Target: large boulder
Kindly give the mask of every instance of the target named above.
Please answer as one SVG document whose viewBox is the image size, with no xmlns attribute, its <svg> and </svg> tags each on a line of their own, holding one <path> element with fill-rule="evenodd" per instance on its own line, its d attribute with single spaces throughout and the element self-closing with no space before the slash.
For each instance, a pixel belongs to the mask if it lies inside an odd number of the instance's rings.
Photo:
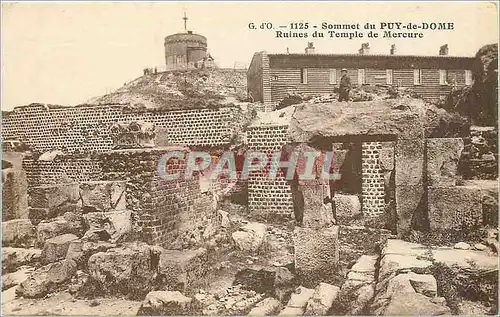
<svg viewBox="0 0 500 317">
<path fill-rule="evenodd" d="M 137 315 L 154 316 L 152 315 L 163 316 L 194 315 L 192 311 L 193 302 L 192 298 L 187 297 L 178 291 L 153 291 L 148 293 L 139 310 Z"/>
<path fill-rule="evenodd" d="M 32 248 L 28 249 L 20 248 L 2 247 L 2 270 L 9 272 L 15 271 L 19 267 L 23 265 L 35 263 L 39 261 L 41 256 L 42 250 Z"/>
<path fill-rule="evenodd" d="M 72 234 L 66 234 L 45 240 L 44 247 L 42 252 L 41 259 L 42 263 L 46 264 L 58 261 L 65 258 L 69 247 L 70 243 L 78 239 L 78 237 Z"/>
<path fill-rule="evenodd" d="M 15 246 L 32 246 L 34 242 L 36 236 L 35 232 L 35 228 L 29 219 L 16 219 L 2 222 L 2 246 L 8 246 L 10 245 Z"/>
<path fill-rule="evenodd" d="M 267 230 L 266 225 L 260 223 L 252 222 L 254 223 L 249 223 L 243 226 L 237 231 L 232 234 L 232 237 L 236 245 L 241 251 L 257 252 L 266 245 Z"/>
<path fill-rule="evenodd" d="M 51 263 L 34 271 L 29 278 L 22 282 L 16 290 L 16 293 L 21 296 L 31 298 L 37 298 L 42 297 L 62 284 L 69 281 L 76 272 L 77 267 L 74 261 L 65 259 L 55 263 Z"/>
<path fill-rule="evenodd" d="M 440 187 L 455 187 L 458 176 L 458 165 L 462 151 L 464 148 L 464 143 L 462 138 L 429 138 L 427 141 L 426 153 L 427 157 L 427 179 L 429 186 Z"/>
<path fill-rule="evenodd" d="M 175 250 L 161 250 L 161 254 L 159 255 L 158 270 L 158 280 L 166 289 L 183 291 L 197 284 L 197 283 L 207 272 L 206 260 L 208 260 L 207 255 L 207 250 L 203 248 L 200 248 L 195 250 L 185 250 L 181 251 Z"/>
<path fill-rule="evenodd" d="M 153 286 L 153 282 L 156 275 L 159 254 L 153 249 L 145 243 L 131 243 L 120 247 L 110 249 L 105 252 L 99 252 L 90 256 L 88 263 L 88 271 L 91 279 L 97 282 L 105 292 L 116 295 L 122 294 L 137 297 L 143 296 L 149 292 Z"/>
<path fill-rule="evenodd" d="M 79 237 L 81 237 L 85 231 L 85 227 L 83 219 L 81 215 L 70 212 L 68 212 L 61 216 L 57 217 L 50 220 L 44 221 L 38 224 L 37 229 L 37 243 L 42 246 L 46 240 L 60 235 L 67 234 L 73 234 Z"/>
</svg>

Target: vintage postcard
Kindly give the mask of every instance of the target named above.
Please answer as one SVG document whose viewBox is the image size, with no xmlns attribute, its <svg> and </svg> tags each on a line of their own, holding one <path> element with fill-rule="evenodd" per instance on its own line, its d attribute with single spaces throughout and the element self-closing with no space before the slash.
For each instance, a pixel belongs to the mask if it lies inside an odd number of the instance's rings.
<svg viewBox="0 0 500 317">
<path fill-rule="evenodd" d="M 88 315 L 101 316 L 172 315 L 258 315 L 498 315 L 498 2 L 487 2 L 361 2 L 46 2 L 1 2 L 2 247 L 2 315 Z"/>
</svg>

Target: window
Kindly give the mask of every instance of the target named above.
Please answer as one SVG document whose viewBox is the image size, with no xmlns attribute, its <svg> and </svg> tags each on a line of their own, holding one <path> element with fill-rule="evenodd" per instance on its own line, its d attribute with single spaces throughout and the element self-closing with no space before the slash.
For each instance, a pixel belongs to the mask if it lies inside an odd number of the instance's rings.
<svg viewBox="0 0 500 317">
<path fill-rule="evenodd" d="M 276 75 L 272 75 L 271 78 L 272 81 L 277 81 L 278 80 L 278 76 Z"/>
<path fill-rule="evenodd" d="M 391 69 L 387 69 L 386 72 L 386 84 L 391 85 L 393 84 L 393 70 Z"/>
<path fill-rule="evenodd" d="M 472 85 L 472 71 L 470 70 L 465 70 L 465 85 Z"/>
<path fill-rule="evenodd" d="M 307 74 L 308 76 L 307 68 L 301 68 L 301 75 L 300 80 L 302 84 L 307 84 Z"/>
<path fill-rule="evenodd" d="M 330 69 L 329 74 L 329 84 L 336 84 L 337 82 L 337 73 L 336 69 Z"/>
<path fill-rule="evenodd" d="M 361 85 L 366 83 L 365 74 L 365 69 L 358 69 L 358 84 Z"/>
<path fill-rule="evenodd" d="M 442 85 L 448 85 L 448 71 L 446 70 L 440 69 L 439 72 L 439 84 Z"/>
<path fill-rule="evenodd" d="M 422 70 L 420 69 L 414 69 L 414 85 L 421 85 L 422 83 Z"/>
</svg>

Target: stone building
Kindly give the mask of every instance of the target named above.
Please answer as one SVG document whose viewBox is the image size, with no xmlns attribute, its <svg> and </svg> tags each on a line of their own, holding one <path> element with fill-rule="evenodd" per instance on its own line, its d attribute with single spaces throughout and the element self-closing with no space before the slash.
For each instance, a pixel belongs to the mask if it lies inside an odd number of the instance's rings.
<svg viewBox="0 0 500 317">
<path fill-rule="evenodd" d="M 472 84 L 472 77 L 473 57 L 449 57 L 447 45 L 439 51 L 440 55 L 430 56 L 395 55 L 395 46 L 391 47 L 391 54 L 384 55 L 370 54 L 368 42 L 363 44 L 358 54 L 316 54 L 312 43 L 306 49 L 306 53 L 296 54 L 271 54 L 264 51 L 255 53 L 248 70 L 248 91 L 255 101 L 260 101 L 268 105 L 275 105 L 289 94 L 296 93 L 314 95 L 325 93 L 332 93 L 339 83 L 341 68 L 347 68 L 352 84 L 358 87 L 374 85 L 385 85 L 399 87 L 411 88 L 425 100 L 436 100 L 447 95 L 454 86 L 459 87 Z"/>
</svg>

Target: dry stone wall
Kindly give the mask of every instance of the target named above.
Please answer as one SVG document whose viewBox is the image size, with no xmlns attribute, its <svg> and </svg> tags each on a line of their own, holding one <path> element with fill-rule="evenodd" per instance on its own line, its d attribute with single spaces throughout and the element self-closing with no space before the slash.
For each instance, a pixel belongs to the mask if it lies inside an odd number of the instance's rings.
<svg viewBox="0 0 500 317">
<path fill-rule="evenodd" d="M 363 199 L 362 204 L 362 210 L 365 215 L 376 215 L 384 213 L 385 200 L 384 177 L 380 163 L 379 153 L 382 148 L 382 144 L 379 142 L 362 142 L 362 195 Z"/>
</svg>

